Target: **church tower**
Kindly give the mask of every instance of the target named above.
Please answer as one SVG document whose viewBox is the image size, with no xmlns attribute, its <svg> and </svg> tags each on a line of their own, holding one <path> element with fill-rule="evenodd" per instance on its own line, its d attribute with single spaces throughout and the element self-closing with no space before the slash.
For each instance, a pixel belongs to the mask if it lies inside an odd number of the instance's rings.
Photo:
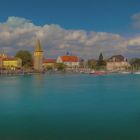
<svg viewBox="0 0 140 140">
<path fill-rule="evenodd" d="M 38 71 L 42 71 L 43 69 L 42 65 L 43 67 L 43 52 L 41 47 L 40 40 L 37 40 L 35 45 L 34 58 L 34 69 Z"/>
</svg>

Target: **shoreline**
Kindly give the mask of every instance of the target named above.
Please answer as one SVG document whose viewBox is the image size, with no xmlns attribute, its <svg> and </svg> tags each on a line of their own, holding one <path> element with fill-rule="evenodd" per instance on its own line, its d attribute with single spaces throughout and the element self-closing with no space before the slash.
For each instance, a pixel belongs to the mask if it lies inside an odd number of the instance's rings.
<svg viewBox="0 0 140 140">
<path fill-rule="evenodd" d="M 40 75 L 49 74 L 53 75 L 58 74 L 75 74 L 90 75 L 97 76 L 106 75 L 110 75 L 114 74 L 115 76 L 115 74 L 126 75 L 140 75 L 140 71 L 115 71 L 113 72 L 105 71 L 101 74 L 97 74 L 97 71 L 94 72 L 96 73 L 92 73 L 88 72 L 90 73 L 78 71 L 45 71 L 41 72 L 33 71 L 9 71 L 5 70 L 7 71 L 0 71 L 0 77 L 7 76 L 21 76 L 36 75 Z"/>
</svg>

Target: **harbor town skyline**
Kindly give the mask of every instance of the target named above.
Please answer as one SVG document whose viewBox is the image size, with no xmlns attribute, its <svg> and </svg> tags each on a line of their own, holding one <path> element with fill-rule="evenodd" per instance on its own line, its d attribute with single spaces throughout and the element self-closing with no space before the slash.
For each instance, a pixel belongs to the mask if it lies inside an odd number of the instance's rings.
<svg viewBox="0 0 140 140">
<path fill-rule="evenodd" d="M 66 52 L 70 52 L 71 54 L 80 56 L 83 58 L 98 58 L 99 53 L 103 52 L 105 59 L 113 55 L 120 54 L 128 58 L 139 57 L 140 49 L 140 13 L 139 6 L 140 2 L 136 0 L 120 1 L 114 2 L 110 0 L 103 1 L 91 0 L 81 2 L 80 5 L 78 0 L 76 2 L 72 1 L 67 3 L 63 0 L 58 2 L 54 0 L 51 2 L 50 0 L 44 1 L 44 0 L 33 2 L 32 0 L 26 4 L 28 2 L 26 0 L 20 3 L 16 0 L 13 0 L 11 7 L 7 6 L 8 10 L 7 11 L 0 5 L 0 12 L 3 13 L 0 19 L 0 50 L 4 50 L 4 52 L 13 55 L 19 50 L 28 50 L 33 52 L 33 48 L 36 38 L 39 38 L 42 44 L 45 56 L 55 58 L 60 55 L 66 54 Z M 6 1 L 2 1 L 2 5 L 6 5 Z M 22 8 L 28 8 L 23 12 Z M 28 10 L 31 9 L 31 12 Z"/>
</svg>

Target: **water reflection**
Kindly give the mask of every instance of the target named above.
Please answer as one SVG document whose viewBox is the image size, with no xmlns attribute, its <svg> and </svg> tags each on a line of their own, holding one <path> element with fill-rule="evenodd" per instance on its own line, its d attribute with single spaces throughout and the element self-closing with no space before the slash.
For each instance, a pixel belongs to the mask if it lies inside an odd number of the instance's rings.
<svg viewBox="0 0 140 140">
<path fill-rule="evenodd" d="M 40 87 L 44 86 L 44 76 L 46 75 L 42 74 L 37 74 L 33 76 L 33 81 L 35 85 L 35 86 Z"/>
<path fill-rule="evenodd" d="M 2 103 L 2 101 L 4 102 L 8 102 L 6 103 L 10 102 L 8 103 L 15 101 L 13 100 L 18 100 L 20 98 L 22 91 L 21 92 L 23 85 L 21 79 L 21 77 L 17 76 L 10 76 L 6 77 L 1 77 L 0 82 L 0 90 L 1 88 L 0 93 L 0 99 Z"/>
<path fill-rule="evenodd" d="M 124 76 L 116 76 L 94 77 L 87 75 L 39 75 L 27 75 L 19 77 L 1 77 L 0 80 L 0 139 L 8 139 L 12 140 L 19 139 L 40 140 L 38 139 L 46 140 L 93 140 L 104 140 L 105 138 L 112 139 L 117 139 L 122 140 L 127 139 L 138 139 L 139 135 L 139 130 L 140 122 L 139 118 L 140 102 L 140 96 L 139 92 L 140 82 L 140 77 Z M 123 133 L 124 137 L 121 137 Z"/>
<path fill-rule="evenodd" d="M 39 94 L 37 93 L 42 93 L 43 88 L 42 88 L 44 85 L 44 75 L 40 74 L 36 75 L 32 75 L 18 76 L 1 77 L 0 80 L 0 101 L 5 104 L 18 102 L 20 103 L 21 101 L 26 99 L 26 98 L 30 100 L 31 99 L 37 95 Z"/>
</svg>

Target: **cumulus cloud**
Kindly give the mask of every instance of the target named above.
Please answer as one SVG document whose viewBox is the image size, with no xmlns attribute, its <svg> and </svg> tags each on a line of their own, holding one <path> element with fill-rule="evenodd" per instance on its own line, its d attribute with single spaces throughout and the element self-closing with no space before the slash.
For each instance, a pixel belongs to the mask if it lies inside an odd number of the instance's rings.
<svg viewBox="0 0 140 140">
<path fill-rule="evenodd" d="M 134 28 L 139 29 L 140 29 L 140 13 L 137 13 L 133 15 L 132 18 L 133 22 L 132 20 L 133 23 L 132 24 Z"/>
<path fill-rule="evenodd" d="M 136 37 L 132 37 L 132 38 L 128 40 L 127 46 L 127 50 L 128 54 L 132 57 L 140 57 L 140 36 L 134 36 Z"/>
<path fill-rule="evenodd" d="M 40 26 L 35 25 L 32 21 L 29 20 L 24 18 L 14 17 L 9 17 L 6 22 L 2 23 L 0 23 L 0 49 L 7 48 L 7 51 L 14 53 L 16 51 L 22 49 L 27 49 L 33 51 L 35 42 L 38 37 L 41 40 L 42 46 L 44 50 L 46 57 L 55 57 L 59 55 L 65 54 L 68 51 L 72 53 L 73 54 L 86 58 L 90 57 L 91 58 L 95 58 L 100 54 L 98 53 L 103 52 L 106 57 L 107 57 L 114 54 L 126 54 L 133 53 L 132 49 L 129 49 L 132 47 L 138 45 L 137 49 L 140 45 L 140 36 L 128 39 L 117 34 L 102 32 L 93 32 L 95 31 L 88 32 L 84 30 L 67 30 L 55 24 Z"/>
</svg>

